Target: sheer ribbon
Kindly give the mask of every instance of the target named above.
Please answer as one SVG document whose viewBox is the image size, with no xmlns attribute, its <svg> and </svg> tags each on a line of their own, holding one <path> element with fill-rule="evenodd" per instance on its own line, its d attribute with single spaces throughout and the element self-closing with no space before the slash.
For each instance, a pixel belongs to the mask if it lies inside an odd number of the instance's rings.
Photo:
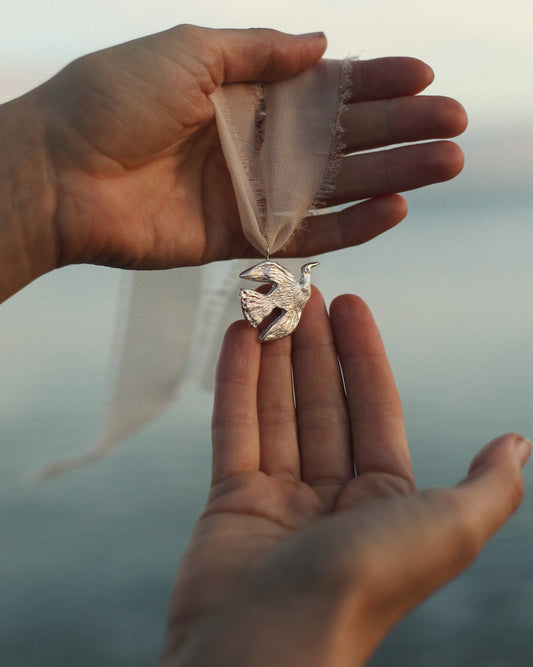
<svg viewBox="0 0 533 667">
<path fill-rule="evenodd" d="M 250 243 L 263 255 L 276 253 L 292 238 L 306 216 L 328 193 L 334 185 L 340 162 L 340 117 L 347 88 L 347 68 L 344 61 L 322 60 L 311 69 L 289 80 L 267 84 L 233 84 L 220 87 L 212 95 L 221 142 L 233 183 L 243 230 Z"/>
</svg>

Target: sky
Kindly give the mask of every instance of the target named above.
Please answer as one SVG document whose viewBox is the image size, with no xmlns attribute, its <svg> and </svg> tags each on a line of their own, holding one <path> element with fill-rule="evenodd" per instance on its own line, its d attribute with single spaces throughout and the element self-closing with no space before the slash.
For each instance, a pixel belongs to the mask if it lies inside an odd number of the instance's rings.
<svg viewBox="0 0 533 667">
<path fill-rule="evenodd" d="M 523 125 L 529 122 L 533 111 L 533 2 L 529 0 L 453 0 L 429 2 L 425 0 L 295 0 L 271 0 L 267 3 L 257 3 L 241 0 L 203 0 L 181 4 L 170 0 L 93 0 L 87 3 L 76 0 L 3 0 L 0 4 L 0 102 L 16 96 L 50 76 L 72 59 L 91 51 L 183 23 L 220 27 L 266 26 L 297 33 L 324 30 L 329 38 L 328 57 L 360 56 L 364 59 L 388 55 L 413 55 L 421 58 L 434 68 L 437 77 L 430 92 L 449 95 L 462 101 L 474 122 L 497 124 L 504 118 Z"/>
</svg>

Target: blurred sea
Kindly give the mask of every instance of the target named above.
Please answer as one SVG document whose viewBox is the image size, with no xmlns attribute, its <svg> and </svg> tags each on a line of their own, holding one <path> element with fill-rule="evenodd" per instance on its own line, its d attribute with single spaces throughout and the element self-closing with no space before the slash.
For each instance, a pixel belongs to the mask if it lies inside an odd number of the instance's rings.
<svg viewBox="0 0 533 667">
<path fill-rule="evenodd" d="M 136 667 L 155 664 L 163 643 L 167 599 L 176 568 L 207 493 L 210 461 L 209 427 L 211 395 L 190 383 L 170 411 L 98 464 L 37 487 L 30 483 L 31 474 L 45 464 L 90 446 L 99 432 L 108 392 L 113 337 L 120 300 L 120 271 L 80 266 L 63 269 L 38 281 L 0 307 L 0 369 L 0 666 L 13 667 L 89 666 Z M 464 173 L 455 181 L 407 195 L 411 213 L 400 226 L 368 244 L 321 258 L 316 280 L 329 301 L 340 292 L 358 292 L 371 306 L 382 331 L 402 397 L 419 487 L 456 483 L 465 473 L 471 458 L 483 444 L 502 432 L 515 429 L 533 437 L 533 246 L 531 136 L 518 129 L 509 135 L 486 128 L 476 134 L 469 131 L 461 142 L 468 159 Z M 522 507 L 468 571 L 413 612 L 393 632 L 371 660 L 372 667 L 474 667 L 531 666 L 533 647 L 533 498 L 528 492 Z M 528 491 L 533 485 L 533 465 L 525 467 Z"/>
</svg>

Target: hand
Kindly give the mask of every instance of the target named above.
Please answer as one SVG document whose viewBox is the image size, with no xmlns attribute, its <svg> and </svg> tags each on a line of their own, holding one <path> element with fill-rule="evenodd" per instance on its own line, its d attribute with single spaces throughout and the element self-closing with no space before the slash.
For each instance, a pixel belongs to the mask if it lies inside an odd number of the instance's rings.
<svg viewBox="0 0 533 667">
<path fill-rule="evenodd" d="M 53 237 L 58 245 L 53 254 L 59 264 L 94 262 L 129 268 L 159 268 L 188 265 L 256 254 L 242 234 L 231 182 L 219 144 L 210 93 L 223 82 L 284 79 L 304 70 L 320 58 L 327 44 L 323 36 L 290 36 L 270 30 L 212 30 L 189 26 L 180 27 L 84 57 L 74 62 L 29 97 L 41 112 L 54 189 Z M 397 223 L 406 215 L 405 201 L 394 193 L 451 178 L 463 168 L 460 148 L 448 141 L 397 148 L 392 151 L 346 157 L 332 205 L 370 199 L 346 211 L 312 219 L 309 232 L 286 250 L 287 254 L 309 255 L 365 241 Z M 348 151 L 458 135 L 467 123 L 461 105 L 444 97 L 414 97 L 433 80 L 432 70 L 419 61 L 408 58 L 387 58 L 353 64 L 353 93 L 345 121 Z"/>
<path fill-rule="evenodd" d="M 292 339 L 288 338 L 260 345 L 253 330 L 241 321 L 228 330 L 219 362 L 213 419 L 213 471 L 211 492 L 184 559 L 172 597 L 166 665 L 217 665 L 336 667 L 363 664 L 387 632 L 407 611 L 466 567 L 488 539 L 518 506 L 522 496 L 521 469 L 530 453 L 530 443 L 513 433 L 497 438 L 476 456 L 466 478 L 454 488 L 417 492 L 404 430 L 400 401 L 379 333 L 366 305 L 355 296 L 341 296 L 332 303 L 329 320 L 322 299 L 315 289 Z"/>
</svg>

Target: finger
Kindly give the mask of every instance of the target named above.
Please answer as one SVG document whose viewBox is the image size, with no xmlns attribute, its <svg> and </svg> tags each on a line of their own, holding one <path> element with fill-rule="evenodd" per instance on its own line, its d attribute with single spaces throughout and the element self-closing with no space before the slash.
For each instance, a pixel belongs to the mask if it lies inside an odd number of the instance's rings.
<svg viewBox="0 0 533 667">
<path fill-rule="evenodd" d="M 345 381 L 352 432 L 352 443 L 356 468 L 359 475 L 371 472 L 385 472 L 405 479 L 414 485 L 413 473 L 404 428 L 401 403 L 378 329 L 366 304 L 360 298 L 350 295 L 344 295 L 334 300 L 330 308 L 330 317 L 335 341 Z"/>
<path fill-rule="evenodd" d="M 345 156 L 342 161 L 341 169 L 335 192 L 327 202 L 329 207 L 381 195 L 407 191 L 454 178 L 461 170 L 464 164 L 464 159 L 461 149 L 453 142 L 437 141 L 362 154 Z"/>
<path fill-rule="evenodd" d="M 402 196 L 393 194 L 367 200 L 341 210 L 311 216 L 303 223 L 303 228 L 297 235 L 293 242 L 286 247 L 285 251 L 288 256 L 310 256 L 364 243 L 395 226 L 404 219 L 407 214 L 407 205 Z"/>
<path fill-rule="evenodd" d="M 312 295 L 303 313 L 301 321 L 293 336 L 293 362 L 294 382 L 302 472 L 302 480 L 315 487 L 319 493 L 342 484 L 355 475 L 350 442 L 350 428 L 343 384 L 333 337 L 324 301 L 318 290 L 314 289 Z"/>
<path fill-rule="evenodd" d="M 291 35 L 269 29 L 254 29 L 240 30 L 236 29 L 214 30 L 196 28 L 206 32 L 205 43 L 216 56 L 211 65 L 211 73 L 216 84 L 219 85 L 223 82 L 271 81 L 289 78 L 307 69 L 321 57 L 328 45 L 324 33 L 314 33 L 307 35 Z"/>
<path fill-rule="evenodd" d="M 474 550 L 480 548 L 520 505 L 523 495 L 523 482 L 521 471 L 531 452 L 531 443 L 518 434 L 506 434 L 494 440 L 481 451 L 472 462 L 467 477 L 456 487 L 456 493 L 464 507 L 461 513 L 466 526 L 472 537 Z"/>
<path fill-rule="evenodd" d="M 389 99 L 402 96 L 415 95 L 423 90 L 433 82 L 434 74 L 431 68 L 420 60 L 409 57 L 387 57 L 369 60 L 354 60 L 351 65 L 351 95 L 348 101 L 355 102 L 370 100 Z"/>
<path fill-rule="evenodd" d="M 212 480 L 213 485 L 233 474 L 258 470 L 259 466 L 259 433 L 257 415 L 257 386 L 260 363 L 260 345 L 256 333 L 245 322 L 241 321 L 232 325 L 226 333 L 222 346 L 217 369 L 212 426 L 213 453 Z"/>
<path fill-rule="evenodd" d="M 451 98 L 425 96 L 427 97 L 404 97 L 388 100 L 370 101 L 349 105 L 342 119 L 344 131 L 343 139 L 346 145 L 346 152 L 352 152 L 395 144 L 433 139 L 454 137 L 460 134 L 466 129 L 467 117 L 463 107 Z"/>
<path fill-rule="evenodd" d="M 287 337 L 262 344 L 261 359 L 257 400 L 261 448 L 260 469 L 269 475 L 284 477 L 293 480 L 300 480 L 300 462 L 293 394 L 291 363 L 291 337 Z"/>
</svg>

